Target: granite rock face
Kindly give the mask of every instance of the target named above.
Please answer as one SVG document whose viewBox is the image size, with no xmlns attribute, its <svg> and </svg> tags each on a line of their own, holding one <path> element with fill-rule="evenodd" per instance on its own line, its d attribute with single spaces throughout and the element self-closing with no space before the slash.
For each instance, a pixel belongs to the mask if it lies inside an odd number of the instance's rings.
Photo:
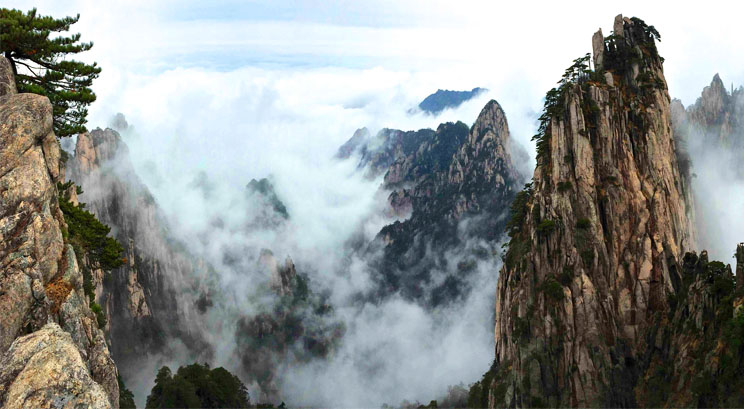
<svg viewBox="0 0 744 409">
<path fill-rule="evenodd" d="M 208 291 L 199 280 L 207 271 L 206 267 L 185 251 L 185 247 L 170 235 L 166 219 L 146 186 L 141 182 L 132 165 L 128 148 L 116 130 L 107 127 L 78 135 L 74 153 L 68 162 L 68 178 L 82 187 L 83 193 L 77 198 L 103 223 L 113 228 L 111 234 L 125 247 L 125 265 L 111 271 L 106 277 L 102 271 L 92 271 L 96 292 L 96 300 L 104 309 L 107 315 L 107 331 L 111 340 L 111 351 L 126 382 L 137 373 L 152 354 L 168 354 L 170 341 L 177 338 L 198 357 L 200 352 L 209 355 L 210 349 L 203 343 L 201 330 L 204 301 Z M 126 124 L 124 116 L 118 116 L 115 123 Z"/>
<path fill-rule="evenodd" d="M 4 408 L 50 407 L 59 408 L 112 408 L 111 402 L 106 390 L 91 377 L 84 359 L 70 335 L 55 323 L 49 323 L 40 330 L 19 338 L 13 344 L 0 361 L 0 400 Z"/>
<path fill-rule="evenodd" d="M 62 232 L 66 225 L 59 207 L 56 183 L 60 181 L 63 166 L 58 141 L 52 130 L 52 108 L 48 99 L 39 95 L 15 93 L 13 76 L 8 61 L 0 56 L 0 84 L 4 84 L 0 101 L 0 259 L 3 268 L 0 277 L 0 313 L 3 318 L 0 328 L 0 351 L 3 361 L 14 367 L 3 365 L 0 386 L 0 403 L 9 407 L 16 405 L 47 406 L 56 404 L 52 392 L 30 396 L 24 389 L 32 389 L 34 385 L 46 385 L 48 391 L 67 391 L 69 387 L 90 381 L 108 396 L 107 406 L 118 407 L 117 369 L 110 356 L 104 336 L 84 294 L 82 276 L 71 246 L 66 244 Z M 58 351 L 75 351 L 79 356 L 57 356 L 56 361 L 43 362 L 43 354 L 26 349 L 30 342 L 42 342 L 47 336 L 55 338 L 54 344 Z M 59 378 L 46 369 L 47 365 L 71 373 Z M 40 333 L 52 324 L 54 334 Z M 60 327 L 68 334 L 61 338 L 56 335 Z"/>
<path fill-rule="evenodd" d="M 731 266 L 717 261 L 709 261 L 707 252 L 703 251 L 699 256 L 693 252 L 687 253 L 672 269 L 679 272 L 682 279 L 679 291 L 670 298 L 668 310 L 656 315 L 647 333 L 645 349 L 637 364 L 639 376 L 634 392 L 637 404 L 641 407 L 741 407 L 744 403 L 744 351 L 741 340 L 744 335 L 744 293 L 734 287 L 742 281 L 734 279 Z M 744 248 L 739 244 L 736 256 L 737 264 L 744 264 Z"/>
<path fill-rule="evenodd" d="M 696 246 L 696 235 L 691 221 L 692 205 L 677 163 L 671 122 L 670 99 L 654 40 L 655 30 L 639 19 L 616 18 L 615 35 L 603 41 L 603 47 L 593 38 L 594 48 L 601 51 L 595 67 L 598 75 L 583 74 L 567 84 L 548 115 L 543 140 L 538 143 L 538 164 L 531 184 L 514 202 L 510 227 L 511 240 L 498 283 L 495 317 L 496 354 L 488 400 L 489 406 L 635 406 L 633 391 L 639 374 L 636 365 L 644 349 L 646 336 L 656 314 L 668 312 L 668 298 L 680 291 L 681 277 L 670 265 Z M 610 73 L 613 85 L 601 80 Z"/>
</svg>

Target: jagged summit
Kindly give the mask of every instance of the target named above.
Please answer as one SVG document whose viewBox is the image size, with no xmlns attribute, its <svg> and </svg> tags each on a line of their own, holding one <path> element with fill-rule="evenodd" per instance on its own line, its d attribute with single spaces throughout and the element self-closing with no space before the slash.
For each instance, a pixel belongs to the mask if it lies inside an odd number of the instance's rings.
<svg viewBox="0 0 744 409">
<path fill-rule="evenodd" d="M 700 96 L 695 103 L 687 108 L 684 121 L 688 121 L 694 133 L 702 134 L 706 143 L 710 143 L 724 147 L 734 148 L 738 150 L 744 149 L 744 87 L 731 88 L 730 93 L 717 73 L 709 85 L 704 88 Z"/>
<path fill-rule="evenodd" d="M 513 156 L 521 157 L 520 148 L 511 140 L 506 117 L 500 105 L 493 99 L 485 105 L 474 124 L 470 128 L 462 122 L 441 124 L 434 133 L 409 154 L 400 156 L 387 170 L 382 187 L 390 191 L 389 200 L 394 213 L 408 218 L 386 226 L 380 232 L 377 239 L 384 244 L 382 259 L 376 269 L 380 274 L 380 287 L 388 291 L 400 291 L 405 296 L 433 306 L 450 303 L 468 291 L 466 284 L 470 271 L 464 268 L 437 285 L 430 283 L 433 272 L 445 269 L 445 263 L 427 255 L 431 252 L 442 254 L 447 250 L 460 249 L 459 254 L 466 258 L 472 255 L 461 247 L 470 239 L 477 238 L 493 244 L 502 236 L 505 222 L 503 215 L 523 179 L 515 167 Z M 478 219 L 464 230 L 460 229 L 461 223 L 471 219 Z"/>
<path fill-rule="evenodd" d="M 270 180 L 266 178 L 259 179 L 261 180 L 252 179 L 246 187 L 250 195 L 254 197 L 258 196 L 269 205 L 270 205 L 274 212 L 285 219 L 289 219 L 289 214 L 285 206 L 276 193 L 273 185 Z"/>
<path fill-rule="evenodd" d="M 540 404 L 555 406 L 629 406 L 636 402 L 631 392 L 635 384 L 636 364 L 645 348 L 645 335 L 656 314 L 668 310 L 667 297 L 679 290 L 681 279 L 669 265 L 695 246 L 695 232 L 691 220 L 691 204 L 678 169 L 670 117 L 670 100 L 655 42 L 659 32 L 639 19 L 616 17 L 614 35 L 601 38 L 601 31 L 592 37 L 595 71 L 589 70 L 588 56 L 575 60 L 558 87 L 548 93 L 537 139 L 538 161 L 531 184 L 517 196 L 507 228 L 511 238 L 498 281 L 495 336 L 496 357 L 489 401 L 491 406 L 530 406 Z"/>
<path fill-rule="evenodd" d="M 396 161 L 412 154 L 426 141 L 433 137 L 434 131 L 430 129 L 423 129 L 416 131 L 405 131 L 386 128 L 381 129 L 373 138 L 366 128 L 359 128 L 349 140 L 340 147 L 335 157 L 339 159 L 347 159 L 354 155 L 358 155 L 357 169 L 364 169 L 365 177 L 372 178 L 380 176 Z"/>
</svg>

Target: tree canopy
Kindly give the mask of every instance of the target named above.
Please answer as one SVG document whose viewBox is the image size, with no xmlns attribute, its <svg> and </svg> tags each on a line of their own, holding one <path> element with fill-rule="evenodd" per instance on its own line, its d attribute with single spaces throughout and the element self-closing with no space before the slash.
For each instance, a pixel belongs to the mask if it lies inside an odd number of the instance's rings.
<svg viewBox="0 0 744 409">
<path fill-rule="evenodd" d="M 94 214 L 85 210 L 85 203 L 80 203 L 76 206 L 69 201 L 65 191 L 75 183 L 71 181 L 64 184 L 58 183 L 59 199 L 59 205 L 68 228 L 62 232 L 66 239 L 75 248 L 76 254 L 86 254 L 91 267 L 108 271 L 119 267 L 124 264 L 122 254 L 124 250 L 120 243 L 108 235 L 112 229 L 98 220 Z M 79 195 L 83 190 L 78 190 Z"/>
<path fill-rule="evenodd" d="M 50 16 L 39 16 L 36 9 L 25 12 L 15 9 L 0 8 L 0 51 L 10 62 L 15 74 L 18 91 L 39 94 L 48 97 L 53 107 L 53 119 L 54 131 L 58 137 L 68 136 L 86 131 L 87 106 L 97 99 L 91 88 L 92 82 L 102 72 L 96 63 L 89 64 L 66 58 L 70 55 L 90 50 L 93 42 L 80 42 L 80 34 L 76 33 L 69 36 L 57 35 L 50 37 L 54 33 L 66 32 L 79 20 L 79 16 L 56 19 Z"/>
<path fill-rule="evenodd" d="M 237 377 L 221 367 L 210 370 L 207 364 L 201 365 L 197 363 L 191 365 L 180 367 L 174 376 L 169 367 L 165 366 L 158 371 L 155 381 L 155 385 L 147 399 L 146 408 L 248 408 L 250 404 L 248 394 L 244 385 Z"/>
</svg>

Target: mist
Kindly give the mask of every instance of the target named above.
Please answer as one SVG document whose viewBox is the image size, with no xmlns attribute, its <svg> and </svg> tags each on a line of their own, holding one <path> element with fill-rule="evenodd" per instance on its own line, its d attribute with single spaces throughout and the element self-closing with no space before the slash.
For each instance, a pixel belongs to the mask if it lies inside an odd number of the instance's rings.
<svg viewBox="0 0 744 409">
<path fill-rule="evenodd" d="M 487 257 L 478 259 L 468 279 L 466 297 L 433 309 L 397 295 L 371 300 L 360 296 L 371 291 L 375 273 L 368 263 L 376 254 L 355 252 L 352 242 L 371 242 L 382 227 L 394 221 L 387 207 L 387 192 L 381 189 L 382 176 L 370 180 L 357 167 L 357 158 L 333 159 L 336 149 L 363 125 L 373 133 L 383 127 L 414 130 L 456 120 L 472 123 L 493 93 L 488 93 L 435 116 L 409 112 L 426 94 L 410 87 L 411 75 L 383 70 L 342 70 L 330 68 L 289 73 L 249 69 L 223 73 L 176 69 L 129 88 L 123 99 L 128 126 L 120 130 L 135 172 L 159 205 L 169 236 L 181 243 L 195 262 L 207 265 L 207 270 L 194 268 L 176 289 L 190 331 L 199 334 L 209 349 L 197 351 L 175 339 L 165 352 L 149 355 L 135 377 L 125 373 L 125 382 L 134 391 L 138 404 L 144 405 L 158 368 L 165 364 L 172 368 L 202 360 L 237 373 L 248 386 L 252 402 L 282 400 L 291 405 L 367 407 L 413 400 L 426 402 L 445 395 L 448 386 L 476 381 L 490 367 L 493 350 L 493 303 L 500 262 L 500 244 L 466 239 L 460 248 L 453 249 L 443 270 L 432 272 L 433 283 L 455 273 L 458 265 L 477 249 L 486 251 Z M 334 313 L 320 318 L 301 311 L 307 329 L 319 333 L 335 328 L 343 328 L 327 357 L 306 359 L 298 345 L 269 359 L 272 367 L 271 391 L 256 382 L 244 365 L 240 330 L 245 320 L 271 311 L 278 301 L 270 290 L 271 273 L 258 260 L 263 249 L 270 249 L 280 264 L 289 256 L 300 274 L 307 274 L 313 293 L 322 295 Z M 289 217 L 274 219 L 267 203 L 245 191 L 251 179 L 269 178 Z M 517 128 L 529 126 L 533 114 L 526 111 L 509 120 Z M 194 306 L 202 291 L 209 294 L 210 307 L 202 314 Z M 460 232 L 467 239 L 468 220 L 461 221 Z M 105 195 L 105 189 L 91 189 L 88 197 Z M 524 158 L 518 165 L 528 170 L 532 159 Z M 527 131 L 514 138 L 528 144 Z M 114 160 L 109 166 L 123 166 Z"/>
<path fill-rule="evenodd" d="M 744 169 L 741 160 L 744 149 L 744 129 L 741 125 L 741 112 L 744 112 L 744 101 L 741 87 L 732 93 L 725 86 L 721 93 L 722 103 L 715 99 L 706 102 L 707 106 L 701 108 L 702 98 L 687 107 L 686 122 L 678 125 L 683 136 L 682 148 L 688 152 L 691 160 L 691 180 L 695 209 L 695 220 L 698 233 L 698 251 L 707 250 L 711 259 L 719 260 L 727 264 L 735 264 L 734 255 L 737 244 L 744 242 L 744 222 L 741 217 L 744 212 Z M 698 109 L 697 118 L 690 116 Z M 701 124 L 700 120 L 709 121 Z"/>
<path fill-rule="evenodd" d="M 681 8 L 670 14 L 667 6 L 632 1 L 619 11 L 616 4 L 541 5 L 542 13 L 534 13 L 534 4 L 467 3 L 434 2 L 425 4 L 385 1 L 354 5 L 350 17 L 314 2 L 279 6 L 263 2 L 235 3 L 223 8 L 168 3 L 114 2 L 105 8 L 89 0 L 61 2 L 10 0 L 11 6 L 26 9 L 38 5 L 41 14 L 83 15 L 75 29 L 97 45 L 83 58 L 98 61 L 105 70 L 95 84 L 98 101 L 91 106 L 89 127 L 104 126 L 115 113 L 123 112 L 131 126 L 121 131 L 135 172 L 159 205 L 169 235 L 183 245 L 193 260 L 210 268 L 183 272 L 189 275 L 180 288 L 182 315 L 190 317 L 188 330 L 199 333 L 208 347 L 198 351 L 174 338 L 168 350 L 143 359 L 137 375 L 124 378 L 142 408 L 159 366 L 176 367 L 202 359 L 238 374 L 247 383 L 254 404 L 266 394 L 241 366 L 238 330 L 241 319 L 271 311 L 277 300 L 269 290 L 271 277 L 259 260 L 262 249 L 270 249 L 280 263 L 289 256 L 299 272 L 308 276 L 313 291 L 325 297 L 335 312 L 312 324 L 321 329 L 341 323 L 344 331 L 326 358 L 307 360 L 288 354 L 275 357 L 277 397 L 295 405 L 369 407 L 415 399 L 425 403 L 444 395 L 449 385 L 475 382 L 490 367 L 493 354 L 493 305 L 500 262 L 500 244 L 468 240 L 448 256 L 452 268 L 474 248 L 486 248 L 491 256 L 477 261 L 466 298 L 432 310 L 395 294 L 384 299 L 360 302 L 359 296 L 374 286 L 368 257 L 352 250 L 351 241 L 370 242 L 383 226 L 394 221 L 386 210 L 388 193 L 380 190 L 381 179 L 368 180 L 356 168 L 356 160 L 332 160 L 334 153 L 358 128 L 367 127 L 372 134 L 383 127 L 411 130 L 436 127 L 441 122 L 461 120 L 470 125 L 488 100 L 497 99 L 507 114 L 512 138 L 531 155 L 515 165 L 526 176 L 535 168 L 533 135 L 544 95 L 574 58 L 590 50 L 589 34 L 601 23 L 609 34 L 611 17 L 620 12 L 645 18 L 665 35 L 660 47 L 671 88 L 686 100 L 696 95 L 709 78 L 705 69 L 720 69 L 734 79 L 744 78 L 738 44 L 736 13 L 719 13 L 727 5 Z M 736 154 L 689 137 L 700 247 L 709 249 L 712 258 L 730 262 L 739 235 L 744 196 Z M 483 86 L 491 91 L 437 116 L 407 113 L 436 88 L 465 90 Z M 274 221 L 265 203 L 246 194 L 247 183 L 268 177 L 290 217 Z M 699 20 L 720 21 L 714 34 L 700 35 Z M 205 290 L 213 305 L 202 315 L 194 305 Z M 107 191 L 89 189 L 81 200 Z M 454 273 L 446 269 L 434 272 L 434 279 Z M 465 238 L 468 220 L 461 227 Z"/>
</svg>

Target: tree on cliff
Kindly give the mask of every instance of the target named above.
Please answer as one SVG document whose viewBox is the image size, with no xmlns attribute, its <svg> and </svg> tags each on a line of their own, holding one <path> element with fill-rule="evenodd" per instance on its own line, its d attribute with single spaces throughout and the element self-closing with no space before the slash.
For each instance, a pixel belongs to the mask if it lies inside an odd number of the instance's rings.
<svg viewBox="0 0 744 409">
<path fill-rule="evenodd" d="M 69 55 L 87 51 L 93 46 L 92 42 L 80 42 L 80 33 L 66 37 L 61 35 L 50 38 L 50 34 L 69 31 L 71 25 L 79 21 L 79 16 L 56 19 L 50 16 L 38 16 L 36 9 L 26 12 L 14 9 L 0 8 L 0 52 L 11 62 L 16 80 L 18 91 L 40 94 L 48 97 L 52 103 L 54 131 L 58 137 L 68 136 L 86 131 L 87 106 L 97 99 L 90 87 L 101 71 L 96 63 L 89 64 L 65 58 Z"/>
</svg>

